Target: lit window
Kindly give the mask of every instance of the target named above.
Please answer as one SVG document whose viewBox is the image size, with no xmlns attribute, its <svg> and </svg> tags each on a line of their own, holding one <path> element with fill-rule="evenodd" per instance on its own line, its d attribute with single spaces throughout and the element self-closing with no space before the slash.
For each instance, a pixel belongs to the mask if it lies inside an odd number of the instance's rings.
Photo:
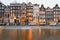
<svg viewBox="0 0 60 40">
<path fill-rule="evenodd" d="M 11 8 L 12 10 L 12 7 Z"/>
<path fill-rule="evenodd" d="M 40 14 L 45 14 L 45 11 L 40 11 Z"/>
<path fill-rule="evenodd" d="M 32 20 L 32 17 L 29 17 L 29 20 Z"/>
<path fill-rule="evenodd" d="M 20 7 L 17 8 L 20 9 Z"/>
<path fill-rule="evenodd" d="M 57 11 L 56 14 L 58 13 Z"/>
<path fill-rule="evenodd" d="M 28 15 L 32 15 L 32 13 L 28 13 Z"/>
<path fill-rule="evenodd" d="M 55 9 L 58 10 L 60 9 Z"/>
<path fill-rule="evenodd" d="M 11 12 L 12 14 L 12 9 Z"/>
<path fill-rule="evenodd" d="M 54 21 L 58 21 L 55 17 L 54 20 Z"/>
<path fill-rule="evenodd" d="M 54 10 L 56 10 L 55 8 Z"/>
<path fill-rule="evenodd" d="M 56 13 L 55 11 L 54 13 Z"/>
<path fill-rule="evenodd" d="M 15 12 L 15 10 L 12 11 Z"/>
</svg>

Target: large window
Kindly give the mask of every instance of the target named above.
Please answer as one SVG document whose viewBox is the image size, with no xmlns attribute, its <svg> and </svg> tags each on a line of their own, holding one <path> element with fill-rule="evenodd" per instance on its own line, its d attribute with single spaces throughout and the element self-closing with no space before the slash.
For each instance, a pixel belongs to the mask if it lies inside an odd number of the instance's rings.
<svg viewBox="0 0 60 40">
<path fill-rule="evenodd" d="M 45 14 L 45 11 L 40 11 L 40 14 Z"/>
<path fill-rule="evenodd" d="M 32 16 L 32 13 L 28 13 L 28 16 Z"/>
</svg>

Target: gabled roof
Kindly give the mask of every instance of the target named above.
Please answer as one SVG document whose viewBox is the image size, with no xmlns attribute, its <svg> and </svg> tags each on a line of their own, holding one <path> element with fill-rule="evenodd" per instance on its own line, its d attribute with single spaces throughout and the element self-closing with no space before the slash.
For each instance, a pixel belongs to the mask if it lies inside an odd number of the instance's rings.
<svg viewBox="0 0 60 40">
<path fill-rule="evenodd" d="M 46 8 L 47 10 L 52 8 L 49 7 Z"/>
<path fill-rule="evenodd" d="M 43 3 L 40 8 L 40 10 L 45 10 Z"/>
<path fill-rule="evenodd" d="M 21 5 L 26 5 L 25 1 L 24 3 L 23 1 Z"/>
<path fill-rule="evenodd" d="M 21 6 L 21 4 L 19 3 L 10 3 L 10 6 Z"/>
<path fill-rule="evenodd" d="M 0 0 L 0 5 L 5 6 L 7 5 L 4 5 Z"/>
<path fill-rule="evenodd" d="M 40 8 L 44 8 L 44 7 L 43 3 Z"/>
<path fill-rule="evenodd" d="M 26 5 L 28 6 L 32 6 L 34 5 L 30 2 Z"/>
<path fill-rule="evenodd" d="M 52 8 L 60 8 L 57 3 L 55 6 L 55 7 Z"/>
<path fill-rule="evenodd" d="M 39 4 L 34 4 L 34 6 L 39 6 Z"/>
</svg>

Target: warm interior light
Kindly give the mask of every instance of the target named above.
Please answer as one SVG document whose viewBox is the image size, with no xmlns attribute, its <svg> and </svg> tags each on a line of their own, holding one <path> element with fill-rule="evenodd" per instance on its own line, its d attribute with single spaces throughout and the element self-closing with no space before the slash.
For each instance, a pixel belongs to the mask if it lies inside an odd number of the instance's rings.
<svg viewBox="0 0 60 40">
<path fill-rule="evenodd" d="M 36 23 L 36 20 L 33 20 L 34 23 Z"/>
<path fill-rule="evenodd" d="M 29 17 L 29 20 L 32 20 L 32 17 Z"/>
<path fill-rule="evenodd" d="M 32 29 L 29 29 L 28 36 L 28 40 L 32 40 Z"/>
<path fill-rule="evenodd" d="M 25 21 L 25 17 L 22 17 L 20 20 L 20 21 L 22 25 Z"/>
<path fill-rule="evenodd" d="M 28 16 L 31 16 L 32 14 L 33 13 L 28 13 Z"/>
<path fill-rule="evenodd" d="M 13 18 L 16 19 L 16 17 Z"/>
</svg>

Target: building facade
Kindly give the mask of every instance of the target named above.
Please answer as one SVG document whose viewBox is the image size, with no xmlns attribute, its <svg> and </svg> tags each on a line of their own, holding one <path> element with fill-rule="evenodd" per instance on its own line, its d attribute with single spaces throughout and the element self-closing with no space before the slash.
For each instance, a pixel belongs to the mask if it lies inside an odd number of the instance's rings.
<svg viewBox="0 0 60 40">
<path fill-rule="evenodd" d="M 36 24 L 34 25 L 38 24 L 38 20 L 39 14 L 39 4 L 34 4 L 33 9 L 33 22 Z"/>
<path fill-rule="evenodd" d="M 16 25 L 20 24 L 18 25 L 32 25 L 36 24 L 34 25 L 41 24 L 45 24 L 49 23 L 49 22 L 53 24 L 52 22 L 60 23 L 60 8 L 57 3 L 55 6 L 56 7 L 51 8 L 47 7 L 46 9 L 42 3 L 41 7 L 39 7 L 39 4 L 32 4 L 31 2 L 27 3 L 27 4 L 23 2 L 24 3 L 19 4 L 21 3 L 10 3 L 10 5 L 6 5 L 8 6 L 4 5 L 1 1 L 0 3 L 0 24 L 5 23 L 9 24 L 7 23 Z"/>
<path fill-rule="evenodd" d="M 27 21 L 28 23 L 26 24 L 31 24 L 29 23 L 33 21 L 33 5 L 30 1 L 27 5 L 26 9 L 27 8 L 26 12 L 27 10 Z"/>
<path fill-rule="evenodd" d="M 43 4 L 42 4 L 40 8 L 39 19 L 39 24 L 45 24 L 46 22 L 45 18 L 46 14 L 45 16 L 46 12 L 46 11 Z"/>
<path fill-rule="evenodd" d="M 4 17 L 5 7 L 6 7 L 1 1 L 0 4 L 0 24 L 4 23 Z"/>
<path fill-rule="evenodd" d="M 9 20 L 10 18 L 10 23 L 14 23 L 12 24 L 16 23 L 18 24 L 19 23 L 20 23 L 21 11 L 21 4 L 19 3 L 11 3 L 9 6 L 10 11 Z"/>
<path fill-rule="evenodd" d="M 46 10 L 46 22 L 53 22 L 54 20 L 54 16 L 53 9 L 49 7 L 47 7 Z"/>
<path fill-rule="evenodd" d="M 7 25 L 9 23 L 9 19 L 10 9 L 9 10 L 8 6 L 6 6 L 4 14 L 4 21 Z"/>
<path fill-rule="evenodd" d="M 59 24 L 60 20 L 60 8 L 57 3 L 54 8 L 53 6 L 54 14 L 54 21 L 58 22 Z"/>
<path fill-rule="evenodd" d="M 26 15 L 27 17 L 26 8 L 26 3 L 23 2 L 21 5 L 21 16 L 20 21 L 21 25 L 25 25 L 26 23 Z"/>
</svg>

